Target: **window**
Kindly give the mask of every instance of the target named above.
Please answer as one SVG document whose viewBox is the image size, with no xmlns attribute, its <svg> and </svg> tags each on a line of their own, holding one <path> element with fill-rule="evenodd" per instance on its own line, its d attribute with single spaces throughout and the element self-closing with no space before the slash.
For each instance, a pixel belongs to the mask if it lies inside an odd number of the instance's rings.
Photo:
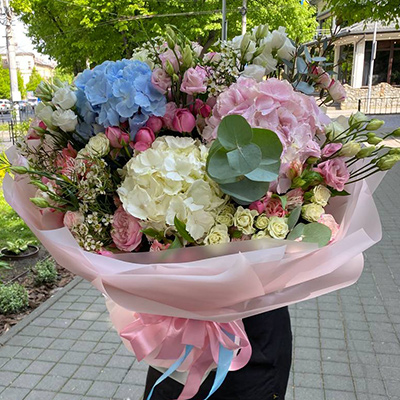
<svg viewBox="0 0 400 400">
<path fill-rule="evenodd" d="M 350 85 L 351 84 L 352 70 L 353 63 L 354 45 L 350 44 L 344 45 L 340 47 L 339 59 L 338 80 L 342 83 L 346 83 Z"/>
</svg>

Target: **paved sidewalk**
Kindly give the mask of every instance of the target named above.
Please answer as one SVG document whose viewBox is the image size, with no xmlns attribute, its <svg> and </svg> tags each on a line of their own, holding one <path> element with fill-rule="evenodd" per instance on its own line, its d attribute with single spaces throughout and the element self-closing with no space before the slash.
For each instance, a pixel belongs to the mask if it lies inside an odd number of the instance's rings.
<svg viewBox="0 0 400 400">
<path fill-rule="evenodd" d="M 400 166 L 387 175 L 376 196 L 384 228 L 384 237 L 381 243 L 367 252 L 364 274 L 356 285 L 338 292 L 292 306 L 291 310 L 294 338 L 294 361 L 286 400 L 400 400 L 400 185 Z M 34 400 L 123 399 L 139 400 L 143 394 L 146 366 L 138 363 L 122 345 L 118 336 L 111 328 L 102 296 L 86 282 L 81 281 L 64 293 L 46 309 L 19 332 L 13 335 L 0 349 L 0 400 Z"/>
</svg>

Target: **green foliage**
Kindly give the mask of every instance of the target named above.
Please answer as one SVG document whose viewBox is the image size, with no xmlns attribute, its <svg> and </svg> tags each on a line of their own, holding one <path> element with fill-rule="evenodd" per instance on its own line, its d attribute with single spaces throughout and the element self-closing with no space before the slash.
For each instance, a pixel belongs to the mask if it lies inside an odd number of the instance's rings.
<svg viewBox="0 0 400 400">
<path fill-rule="evenodd" d="M 41 261 L 37 262 L 33 270 L 35 277 L 35 282 L 37 285 L 48 284 L 54 283 L 56 280 L 58 275 L 57 271 L 55 267 L 55 262 L 50 257 Z"/>
<path fill-rule="evenodd" d="M 174 219 L 174 224 L 177 231 L 181 237 L 187 241 L 187 242 L 192 243 L 194 242 L 194 240 L 191 235 L 187 232 L 186 228 L 186 224 L 178 219 L 176 215 Z"/>
<path fill-rule="evenodd" d="M 7 241 L 6 250 L 13 253 L 17 255 L 27 250 L 28 249 L 28 245 L 32 242 L 24 240 L 20 238 L 17 239 L 12 241 Z"/>
<path fill-rule="evenodd" d="M 73 74 L 59 67 L 56 67 L 54 71 L 53 80 L 53 81 L 57 79 L 60 81 L 64 82 L 68 82 L 68 84 L 71 84 L 73 80 L 74 76 Z"/>
<path fill-rule="evenodd" d="M 123 57 L 130 58 L 133 49 L 151 37 L 165 34 L 165 24 L 173 24 L 188 36 L 191 40 L 195 40 L 208 47 L 220 37 L 221 29 L 221 14 L 214 11 L 222 9 L 220 0 L 212 0 L 182 1 L 178 0 L 146 1 L 117 0 L 105 2 L 104 0 L 72 0 L 67 2 L 55 0 L 12 0 L 11 5 L 16 13 L 28 27 L 28 34 L 39 51 L 54 58 L 64 70 L 76 73 L 82 71 L 89 62 L 92 66 L 107 60 L 115 60 Z M 248 0 L 248 29 L 260 24 L 268 24 L 272 30 L 285 25 L 292 38 L 306 41 L 312 38 L 316 28 L 315 9 L 307 4 L 301 5 L 299 0 L 270 0 L 266 5 L 260 0 Z M 242 5 L 242 0 L 231 0 L 228 5 L 228 14 L 229 38 L 240 34 L 241 16 L 239 9 Z M 163 17 L 142 18 L 142 16 L 167 14 Z M 202 14 L 182 15 L 170 15 L 190 12 Z"/>
<path fill-rule="evenodd" d="M 10 79 L 9 70 L 10 69 L 1 67 L 0 70 L 0 98 L 7 99 L 11 98 L 10 91 Z M 18 84 L 18 88 L 21 93 L 23 99 L 26 95 L 26 90 L 25 88 L 23 79 L 21 74 L 19 70 L 17 72 Z"/>
<path fill-rule="evenodd" d="M 35 91 L 38 86 L 43 80 L 43 79 L 40 74 L 36 69 L 35 66 L 32 70 L 32 72 L 28 83 L 26 86 L 26 90 L 29 91 Z"/>
<path fill-rule="evenodd" d="M 15 284 L 3 285 L 0 286 L 0 314 L 7 314 L 16 313 L 21 311 L 27 307 L 29 303 L 28 298 L 28 293 L 26 289 L 21 285 L 17 283 L 13 283 Z"/>
<path fill-rule="evenodd" d="M 276 134 L 269 130 L 252 128 L 242 116 L 236 115 L 231 115 L 224 118 L 218 128 L 218 136 L 210 149 L 207 161 L 207 172 L 210 177 L 219 184 L 222 191 L 231 196 L 240 204 L 248 204 L 261 198 L 267 191 L 270 183 L 278 177 L 282 145 Z"/>
<path fill-rule="evenodd" d="M 327 8 L 331 8 L 333 13 L 338 17 L 338 23 L 344 22 L 348 25 L 366 20 L 381 21 L 388 23 L 395 22 L 398 28 L 400 23 L 399 0 L 387 0 L 383 1 L 371 0 L 365 0 L 360 3 L 360 0 L 327 0 Z"/>
<path fill-rule="evenodd" d="M 325 225 L 317 222 L 312 223 L 306 224 L 301 223 L 296 226 L 290 233 L 287 238 L 289 240 L 294 240 L 302 237 L 302 242 L 317 243 L 320 248 L 328 244 L 331 238 L 332 233 L 330 229 Z"/>
</svg>

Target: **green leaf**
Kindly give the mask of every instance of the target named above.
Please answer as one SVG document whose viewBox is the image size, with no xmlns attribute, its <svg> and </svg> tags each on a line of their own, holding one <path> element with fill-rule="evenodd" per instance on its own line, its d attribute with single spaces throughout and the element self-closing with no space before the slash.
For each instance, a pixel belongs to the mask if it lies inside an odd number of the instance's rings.
<svg viewBox="0 0 400 400">
<path fill-rule="evenodd" d="M 211 178 L 212 178 L 218 183 L 224 180 L 231 179 L 240 175 L 240 174 L 233 171 L 229 164 L 226 150 L 221 147 L 221 148 L 215 151 L 211 157 L 209 157 L 208 162 L 207 171 Z"/>
<path fill-rule="evenodd" d="M 150 237 L 152 237 L 158 240 L 160 240 L 164 239 L 164 235 L 160 232 L 152 228 L 142 229 L 142 233 Z"/>
<path fill-rule="evenodd" d="M 260 164 L 260 166 L 251 172 L 245 175 L 247 178 L 253 181 L 260 182 L 271 182 L 277 179 L 277 178 L 279 174 L 280 162 L 275 163 L 271 164 L 266 164 L 263 160 Z"/>
<path fill-rule="evenodd" d="M 298 59 L 297 57 L 297 69 L 300 74 L 307 74 L 308 70 L 308 67 L 306 63 L 303 59 L 304 58 L 299 57 Z"/>
<path fill-rule="evenodd" d="M 281 142 L 277 134 L 270 130 L 257 128 L 253 128 L 253 137 L 252 142 L 258 145 L 261 150 L 264 165 L 272 164 L 280 161 L 280 157 L 282 153 L 283 149 Z"/>
<path fill-rule="evenodd" d="M 278 194 L 278 198 L 281 200 L 282 208 L 284 209 L 286 208 L 287 200 L 287 196 L 279 196 Z"/>
<path fill-rule="evenodd" d="M 178 236 L 175 236 L 175 238 L 171 245 L 168 249 L 173 249 L 182 248 L 183 246 Z"/>
<path fill-rule="evenodd" d="M 221 190 L 232 197 L 241 204 L 249 204 L 261 198 L 268 191 L 269 183 L 263 182 L 255 182 L 248 179 L 246 177 L 238 182 L 229 184 L 224 184 L 220 185 Z"/>
<path fill-rule="evenodd" d="M 241 231 L 237 230 L 233 231 L 231 235 L 233 239 L 234 238 L 238 238 L 237 239 L 242 237 L 242 235 L 243 235 Z"/>
<path fill-rule="evenodd" d="M 293 240 L 297 239 L 303 235 L 305 224 L 301 223 L 299 223 L 289 234 L 287 238 L 289 240 Z"/>
<path fill-rule="evenodd" d="M 351 194 L 349 193 L 345 190 L 341 191 L 335 190 L 337 189 L 330 188 L 331 193 L 331 197 L 340 196 L 347 196 Z"/>
<path fill-rule="evenodd" d="M 302 82 L 298 82 L 298 84 L 294 86 L 296 90 L 308 95 L 309 95 L 313 94 L 315 90 L 313 86 L 308 84 L 308 83 L 301 81 Z"/>
<path fill-rule="evenodd" d="M 308 224 L 304 227 L 303 236 L 303 242 L 317 243 L 321 247 L 327 245 L 331 239 L 332 232 L 326 225 L 316 222 Z"/>
<path fill-rule="evenodd" d="M 252 141 L 253 135 L 252 130 L 246 119 L 241 116 L 237 115 L 230 115 L 223 118 L 218 128 L 218 139 L 220 143 L 225 149 L 229 150 L 233 150 L 239 147 L 244 146 L 248 144 Z"/>
<path fill-rule="evenodd" d="M 292 210 L 288 218 L 288 225 L 290 230 L 292 230 L 295 226 L 299 219 L 301 214 L 301 210 L 302 208 L 303 207 L 299 206 Z"/>
<path fill-rule="evenodd" d="M 258 167 L 261 161 L 262 154 L 260 149 L 257 145 L 253 144 L 249 144 L 242 147 L 238 147 L 238 148 L 227 153 L 227 157 L 230 167 L 238 173 L 244 175 L 252 171 Z"/>
<path fill-rule="evenodd" d="M 185 239 L 187 242 L 191 243 L 195 242 L 195 241 L 188 232 L 187 232 L 185 223 L 181 221 L 175 216 L 174 220 L 174 224 L 177 230 L 181 237 Z"/>
</svg>

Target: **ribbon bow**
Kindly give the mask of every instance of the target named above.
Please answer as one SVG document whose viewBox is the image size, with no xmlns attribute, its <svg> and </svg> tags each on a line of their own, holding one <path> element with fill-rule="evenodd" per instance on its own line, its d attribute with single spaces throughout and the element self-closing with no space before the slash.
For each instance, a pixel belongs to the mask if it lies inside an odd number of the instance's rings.
<svg viewBox="0 0 400 400">
<path fill-rule="evenodd" d="M 198 391 L 205 374 L 213 365 L 217 366 L 214 383 L 206 400 L 221 386 L 229 370 L 238 370 L 247 364 L 251 356 L 251 347 L 241 320 L 225 323 L 153 315 L 141 313 L 143 314 L 135 314 L 137 318 L 119 333 L 121 337 L 128 340 L 139 362 L 146 358 L 156 360 L 171 361 L 169 368 L 155 383 L 147 399 L 150 400 L 155 387 L 179 368 L 189 371 L 185 387 L 177 400 L 187 400 L 192 398 Z M 240 350 L 235 356 L 235 351 Z"/>
</svg>

